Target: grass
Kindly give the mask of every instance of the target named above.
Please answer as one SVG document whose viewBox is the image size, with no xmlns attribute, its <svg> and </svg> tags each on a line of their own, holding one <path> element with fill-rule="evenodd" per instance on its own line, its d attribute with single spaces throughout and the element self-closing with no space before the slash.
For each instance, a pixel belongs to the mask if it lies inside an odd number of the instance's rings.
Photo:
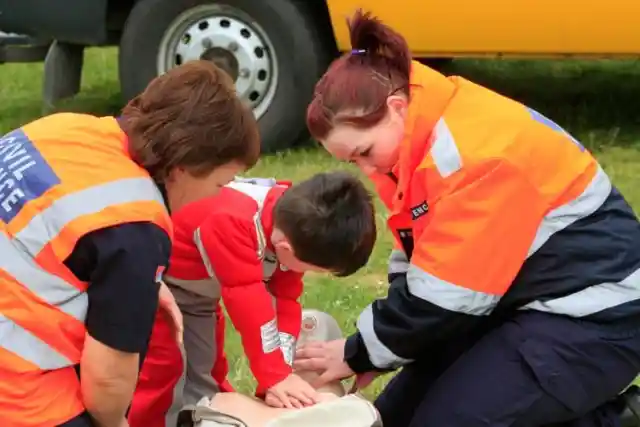
<svg viewBox="0 0 640 427">
<path fill-rule="evenodd" d="M 446 69 L 446 73 L 462 75 L 526 103 L 547 115 L 572 132 L 597 155 L 614 182 L 626 196 L 636 210 L 640 208 L 640 190 L 636 176 L 640 176 L 640 116 L 637 109 L 640 92 L 640 67 L 636 61 L 478 61 L 466 60 L 456 62 Z M 386 257 L 390 248 L 390 239 L 387 231 L 383 231 L 369 265 L 351 278 L 338 279 L 316 274 L 308 275 L 304 305 L 327 311 L 337 318 L 347 334 L 353 330 L 355 321 L 361 309 L 374 298 L 385 296 Z M 0 66 L 0 135 L 40 115 L 41 110 L 40 95 L 43 65 L 20 64 Z M 87 53 L 81 94 L 72 100 L 62 103 L 60 110 L 84 111 L 99 114 L 115 114 L 121 105 L 118 85 L 115 51 L 108 49 L 91 49 Z M 351 167 L 337 163 L 314 146 L 265 157 L 250 173 L 255 176 L 275 176 L 298 181 L 320 171 Z M 241 390 L 249 392 L 254 386 L 236 334 L 230 329 L 227 335 L 233 383 Z M 367 391 L 371 397 L 379 391 L 387 378 L 381 378 Z M 384 223 L 385 215 L 379 203 L 379 230 L 385 230 Z"/>
</svg>

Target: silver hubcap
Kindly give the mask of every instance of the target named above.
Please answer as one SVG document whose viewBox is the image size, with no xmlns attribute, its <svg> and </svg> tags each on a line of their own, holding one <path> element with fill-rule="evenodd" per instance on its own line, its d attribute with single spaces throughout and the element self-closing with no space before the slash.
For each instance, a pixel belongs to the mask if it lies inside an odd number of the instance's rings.
<svg viewBox="0 0 640 427">
<path fill-rule="evenodd" d="M 191 60 L 203 59 L 212 61 L 227 72 L 234 79 L 238 95 L 250 105 L 258 119 L 264 114 L 273 100 L 276 90 L 278 77 L 277 62 L 272 44 L 262 28 L 243 12 L 232 7 L 208 4 L 190 9 L 178 16 L 168 28 L 159 46 L 157 62 L 157 71 L 161 74 L 176 66 Z"/>
</svg>

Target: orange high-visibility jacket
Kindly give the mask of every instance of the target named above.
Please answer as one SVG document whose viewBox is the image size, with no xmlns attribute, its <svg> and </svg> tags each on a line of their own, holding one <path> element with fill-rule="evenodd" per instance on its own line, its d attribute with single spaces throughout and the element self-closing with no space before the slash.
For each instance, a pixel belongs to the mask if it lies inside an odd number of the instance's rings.
<svg viewBox="0 0 640 427">
<path fill-rule="evenodd" d="M 388 369 L 408 363 L 437 343 L 470 330 L 488 315 L 507 315 L 516 310 L 533 310 L 587 319 L 597 322 L 614 322 L 637 317 L 640 313 L 640 225 L 633 212 L 596 160 L 576 139 L 538 112 L 460 77 L 446 77 L 415 62 L 412 74 L 412 94 L 407 121 L 407 136 L 401 146 L 400 159 L 391 176 L 372 176 L 384 202 L 391 210 L 388 223 L 397 243 L 390 257 L 389 274 L 391 284 L 388 297 L 366 308 L 358 320 L 358 333 L 349 339 L 346 354 L 352 368 L 364 371 L 375 368 Z M 366 347 L 369 361 L 358 363 Z"/>
<path fill-rule="evenodd" d="M 114 117 L 99 118 L 85 115 L 65 113 L 52 115 L 33 122 L 0 138 L 0 284 L 0 424 L 15 427 L 55 426 L 73 418 L 83 411 L 78 377 L 74 367 L 80 362 L 85 336 L 85 316 L 87 312 L 87 284 L 78 280 L 63 264 L 83 235 L 99 229 L 124 223 L 143 221 L 155 223 L 171 234 L 170 219 L 159 190 L 147 173 L 129 158 L 126 138 Z"/>
</svg>

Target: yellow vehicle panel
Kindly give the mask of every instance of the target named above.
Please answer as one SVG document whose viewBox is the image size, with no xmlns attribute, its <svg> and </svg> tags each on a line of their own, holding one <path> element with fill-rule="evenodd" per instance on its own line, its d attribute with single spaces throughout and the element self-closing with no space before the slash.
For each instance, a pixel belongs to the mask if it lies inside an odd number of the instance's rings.
<svg viewBox="0 0 640 427">
<path fill-rule="evenodd" d="M 369 10 L 405 36 L 415 56 L 473 56 L 496 55 L 521 56 L 556 56 L 560 55 L 593 56 L 640 56 L 640 2 L 633 0 L 452 0 L 445 1 L 426 0 L 326 0 L 339 48 L 344 51 L 350 48 L 345 20 L 359 7 Z"/>
</svg>

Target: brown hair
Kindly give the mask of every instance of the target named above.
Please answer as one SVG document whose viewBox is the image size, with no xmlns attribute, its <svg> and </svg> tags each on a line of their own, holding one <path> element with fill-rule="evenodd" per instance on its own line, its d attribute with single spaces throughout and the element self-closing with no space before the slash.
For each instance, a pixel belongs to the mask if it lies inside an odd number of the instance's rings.
<svg viewBox="0 0 640 427">
<path fill-rule="evenodd" d="M 317 139 L 324 139 L 336 124 L 348 124 L 360 128 L 368 128 L 380 122 L 387 112 L 386 100 L 391 94 L 402 93 L 409 97 L 411 62 L 411 56 L 406 40 L 398 33 L 367 12 L 358 9 L 348 23 L 352 51 L 343 55 L 334 61 L 316 86 L 315 95 L 307 110 L 307 125 L 312 136 Z"/>
<path fill-rule="evenodd" d="M 338 171 L 318 174 L 289 188 L 277 201 L 274 208 L 274 226 L 281 230 L 291 245 L 296 258 L 303 262 L 328 270 L 341 277 L 351 275 L 367 263 L 376 241 L 376 231 L 375 210 L 371 194 L 357 177 L 347 172 Z"/>
<path fill-rule="evenodd" d="M 220 166 L 233 162 L 237 162 L 249 168 L 257 162 L 260 154 L 260 139 L 257 123 L 250 109 L 237 97 L 233 82 L 228 74 L 209 61 L 198 60 L 187 62 L 152 80 L 144 91 L 123 108 L 121 124 L 129 139 L 129 151 L 132 159 L 149 172 L 154 179 L 162 182 L 173 168 L 183 168 L 194 176 L 204 176 Z"/>
</svg>

